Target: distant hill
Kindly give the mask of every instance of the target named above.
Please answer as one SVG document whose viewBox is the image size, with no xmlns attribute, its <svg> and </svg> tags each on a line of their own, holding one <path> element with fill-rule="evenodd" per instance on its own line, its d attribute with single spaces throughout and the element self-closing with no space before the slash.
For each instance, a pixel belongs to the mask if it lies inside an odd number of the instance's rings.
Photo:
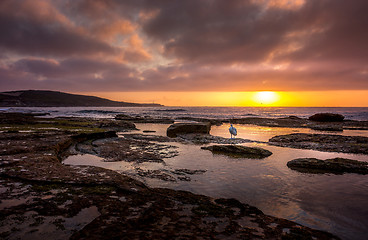
<svg viewBox="0 0 368 240">
<path fill-rule="evenodd" d="M 0 92 L 0 107 L 132 107 L 163 106 L 159 104 L 143 104 L 124 102 L 114 101 L 106 99 L 93 96 L 79 95 L 60 92 L 55 91 L 33 90 L 24 90 L 20 91 Z"/>
</svg>

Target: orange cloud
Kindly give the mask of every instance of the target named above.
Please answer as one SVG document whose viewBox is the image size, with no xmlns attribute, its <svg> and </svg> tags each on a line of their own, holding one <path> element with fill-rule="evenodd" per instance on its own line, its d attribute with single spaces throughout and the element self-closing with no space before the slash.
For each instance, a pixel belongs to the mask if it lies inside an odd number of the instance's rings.
<svg viewBox="0 0 368 240">
<path fill-rule="evenodd" d="M 117 36 L 120 35 L 125 35 L 130 34 L 134 32 L 136 28 L 130 21 L 129 21 L 121 19 L 111 22 L 102 22 L 95 25 L 94 25 L 90 31 L 95 35 L 96 35 L 103 40 L 108 41 L 114 41 Z"/>
<path fill-rule="evenodd" d="M 129 62 L 138 62 L 147 61 L 152 59 L 152 57 L 146 49 L 145 49 L 143 41 L 139 36 L 139 35 L 135 33 L 130 36 L 130 37 L 126 42 L 128 46 L 125 48 L 124 53 L 124 59 Z"/>
<path fill-rule="evenodd" d="M 306 0 L 253 0 L 251 1 L 255 4 L 260 4 L 264 5 L 268 8 L 277 8 L 291 10 L 296 10 L 303 6 L 305 4 Z"/>
</svg>

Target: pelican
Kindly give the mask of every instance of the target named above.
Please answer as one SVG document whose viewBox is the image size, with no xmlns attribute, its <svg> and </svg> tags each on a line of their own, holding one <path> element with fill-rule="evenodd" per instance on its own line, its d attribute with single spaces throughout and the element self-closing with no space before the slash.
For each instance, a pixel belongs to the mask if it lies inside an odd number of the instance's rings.
<svg viewBox="0 0 368 240">
<path fill-rule="evenodd" d="M 234 138 L 237 134 L 237 131 L 235 127 L 233 127 L 232 123 L 229 129 L 229 131 L 231 135 L 231 140 L 232 138 L 233 134 L 234 136 Z"/>
</svg>

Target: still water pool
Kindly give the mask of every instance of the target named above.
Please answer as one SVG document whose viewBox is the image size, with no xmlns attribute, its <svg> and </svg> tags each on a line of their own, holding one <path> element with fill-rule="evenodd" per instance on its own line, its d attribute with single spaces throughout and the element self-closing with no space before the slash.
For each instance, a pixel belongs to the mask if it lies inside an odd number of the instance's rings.
<svg viewBox="0 0 368 240">
<path fill-rule="evenodd" d="M 86 165 L 98 166 L 114 170 L 137 178 L 152 187 L 165 187 L 180 190 L 185 190 L 214 197 L 235 198 L 243 202 L 257 207 L 267 214 L 295 221 L 306 226 L 331 232 L 344 239 L 366 239 L 368 231 L 368 176 L 355 174 L 310 174 L 293 171 L 286 166 L 287 162 L 293 159 L 303 157 L 313 157 L 323 159 L 341 157 L 368 162 L 367 156 L 363 155 L 323 152 L 270 146 L 264 143 L 246 143 L 245 146 L 255 146 L 264 148 L 274 153 L 270 157 L 263 159 L 233 158 L 221 155 L 215 155 L 209 151 L 200 149 L 202 145 L 197 145 L 177 143 L 166 143 L 178 147 L 179 155 L 172 158 L 165 159 L 165 164 L 159 163 L 148 163 L 104 162 L 101 158 L 91 155 L 79 155 L 71 156 L 64 161 L 65 164 Z M 185 168 L 193 170 L 199 169 L 208 170 L 204 173 L 191 175 L 191 182 L 184 181 L 170 182 L 157 179 L 136 177 L 135 172 L 136 167 L 147 170 L 157 169 L 164 170 L 171 170 Z M 239 133 L 238 137 L 261 141 L 266 141 L 273 136 L 298 132 L 315 133 L 319 132 L 307 129 L 271 128 L 248 125 L 237 126 Z M 136 124 L 139 129 L 136 133 L 141 133 L 145 130 L 154 130 L 156 133 L 143 133 L 147 134 L 166 135 L 167 124 Z M 227 125 L 212 127 L 211 134 L 224 137 L 229 137 Z M 368 136 L 367 131 L 345 131 L 342 135 L 353 135 Z"/>
</svg>

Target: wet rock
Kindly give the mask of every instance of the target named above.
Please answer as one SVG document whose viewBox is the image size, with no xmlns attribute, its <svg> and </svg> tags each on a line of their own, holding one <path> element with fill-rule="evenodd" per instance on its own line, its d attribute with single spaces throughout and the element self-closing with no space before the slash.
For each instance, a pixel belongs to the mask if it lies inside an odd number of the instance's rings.
<svg viewBox="0 0 368 240">
<path fill-rule="evenodd" d="M 343 121 L 345 117 L 344 116 L 340 114 L 328 113 L 318 113 L 309 117 L 309 120 L 313 121 L 324 122 L 339 122 Z"/>
<path fill-rule="evenodd" d="M 109 138 L 100 140 L 92 141 L 87 141 L 76 144 L 76 148 L 79 152 L 91 154 L 94 154 L 105 159 L 105 161 L 109 161 L 114 162 L 119 161 L 134 162 L 138 163 L 147 162 L 163 162 L 163 158 L 170 158 L 178 155 L 178 153 L 175 146 L 161 144 L 138 140 L 131 139 L 117 138 Z"/>
<path fill-rule="evenodd" d="M 146 170 L 136 167 L 135 169 L 137 173 L 138 176 L 152 178 L 161 179 L 159 180 L 165 181 L 176 182 L 177 180 L 182 181 L 191 181 L 191 178 L 186 175 L 202 174 L 207 171 L 205 170 L 198 170 L 180 169 L 176 169 L 173 171 L 165 170 L 167 169 Z"/>
<path fill-rule="evenodd" d="M 210 123 L 175 123 L 177 124 L 172 124 L 167 130 L 167 136 L 170 137 L 176 137 L 181 134 L 197 133 L 201 133 L 208 134 L 210 130 L 211 126 Z"/>
<path fill-rule="evenodd" d="M 323 122 L 312 121 L 307 119 L 299 118 L 295 116 L 289 116 L 289 117 L 273 119 L 269 118 L 250 117 L 242 118 L 236 118 L 229 120 L 220 120 L 223 122 L 229 122 L 239 124 L 251 124 L 259 126 L 274 127 L 298 128 L 311 128 L 315 127 L 317 131 L 318 129 L 323 131 L 328 128 L 332 129 L 332 127 L 326 126 L 326 128 L 323 127 Z M 334 127 L 333 131 L 338 129 L 340 132 L 340 125 L 343 129 L 358 130 L 368 130 L 368 121 L 345 120 L 338 122 L 338 127 Z M 317 125 L 322 125 L 321 128 Z M 337 122 L 334 122 L 335 125 Z"/>
<path fill-rule="evenodd" d="M 336 132 L 343 131 L 343 125 L 341 124 L 310 124 L 308 125 L 311 129 L 319 131 L 331 131 Z"/>
<path fill-rule="evenodd" d="M 157 131 L 151 130 L 143 130 L 143 133 L 153 133 Z"/>
<path fill-rule="evenodd" d="M 200 148 L 202 149 L 209 150 L 213 152 L 213 153 L 222 154 L 228 155 L 236 157 L 253 158 L 261 159 L 269 156 L 273 153 L 269 151 L 268 150 L 256 147 L 249 147 L 237 145 L 212 145 L 214 146 L 202 147 Z"/>
<path fill-rule="evenodd" d="M 108 131 L 104 132 L 88 133 L 83 133 L 76 135 L 72 136 L 72 140 L 73 139 L 79 142 L 83 141 L 96 139 L 107 138 L 117 137 L 117 135 L 115 131 Z"/>
<path fill-rule="evenodd" d="M 368 121 L 359 121 L 349 120 L 345 120 L 343 123 L 343 127 L 344 129 L 353 130 L 368 130 Z"/>
<path fill-rule="evenodd" d="M 235 138 L 229 139 L 231 138 L 225 138 L 208 134 L 181 134 L 183 135 L 178 135 L 177 139 L 178 141 L 186 143 L 203 144 L 215 143 L 220 144 L 235 144 L 253 142 L 258 142 L 250 140 L 246 139 L 240 138 Z"/>
<path fill-rule="evenodd" d="M 288 162 L 287 165 L 290 168 L 294 170 L 311 173 L 349 173 L 368 174 L 368 162 L 364 162 L 342 158 L 335 158 L 331 159 L 321 160 L 314 158 L 298 158 L 300 159 L 295 159 Z"/>
<path fill-rule="evenodd" d="M 163 171 L 159 170 L 144 170 L 140 168 L 136 168 L 137 173 L 139 176 L 152 178 L 156 178 L 164 181 L 168 181 L 175 182 L 176 180 L 176 178 L 169 174 Z"/>
<path fill-rule="evenodd" d="M 151 141 L 158 142 L 173 142 L 177 141 L 175 139 L 164 136 L 154 135 L 142 134 L 137 134 L 125 133 L 119 135 L 122 136 L 127 139 L 131 139 L 144 141 L 148 141 L 153 142 Z"/>
<path fill-rule="evenodd" d="M 46 237 L 52 239 L 130 239 L 221 239 L 225 238 L 236 239 L 253 239 L 259 237 L 263 239 L 278 239 L 289 237 L 286 239 L 339 239 L 326 232 L 311 229 L 287 220 L 266 215 L 256 208 L 240 202 L 234 199 L 216 199 L 183 191 L 178 191 L 167 189 L 147 189 L 137 192 L 120 191 L 118 188 L 106 185 L 53 184 L 46 182 L 30 182 L 26 184 L 12 179 L 7 179 L 1 183 L 8 188 L 7 193 L 0 193 L 1 199 L 6 202 L 7 207 L 0 210 L 0 235 L 2 239 L 40 239 Z M 289 230 L 286 235 L 283 230 L 287 228 Z M 274 224 L 278 227 L 270 228 Z"/>
<path fill-rule="evenodd" d="M 29 114 L 17 113 L 13 113 L 1 112 L 0 115 L 0 124 L 33 124 L 37 121 L 36 120 L 33 115 Z"/>
<path fill-rule="evenodd" d="M 117 114 L 115 117 L 116 120 L 125 120 L 123 121 L 133 120 L 139 117 L 134 117 L 124 114 Z"/>
<path fill-rule="evenodd" d="M 289 120 L 287 119 L 292 120 L 302 120 L 302 118 L 295 116 L 291 115 L 291 116 L 279 118 L 280 119 L 282 119 Z"/>
<path fill-rule="evenodd" d="M 104 128 L 120 130 L 135 130 L 136 128 L 135 124 L 131 122 L 120 120 L 119 121 L 115 120 L 105 120 L 101 122 L 99 126 L 100 128 Z"/>
<path fill-rule="evenodd" d="M 286 147 L 298 148 L 303 149 L 311 149 L 320 151 L 335 152 L 351 153 L 364 154 L 368 154 L 368 137 L 358 136 L 347 136 L 327 134 L 318 134 L 296 133 L 291 134 L 275 136 L 269 140 L 269 144 L 277 146 Z"/>
<path fill-rule="evenodd" d="M 188 176 L 180 176 L 179 175 L 178 180 L 183 181 L 191 181 L 191 178 Z"/>
<path fill-rule="evenodd" d="M 178 175 L 188 174 L 190 175 L 197 174 L 201 174 L 206 172 L 208 170 L 198 170 L 182 169 L 176 169 L 173 171 L 171 172 Z"/>
</svg>

